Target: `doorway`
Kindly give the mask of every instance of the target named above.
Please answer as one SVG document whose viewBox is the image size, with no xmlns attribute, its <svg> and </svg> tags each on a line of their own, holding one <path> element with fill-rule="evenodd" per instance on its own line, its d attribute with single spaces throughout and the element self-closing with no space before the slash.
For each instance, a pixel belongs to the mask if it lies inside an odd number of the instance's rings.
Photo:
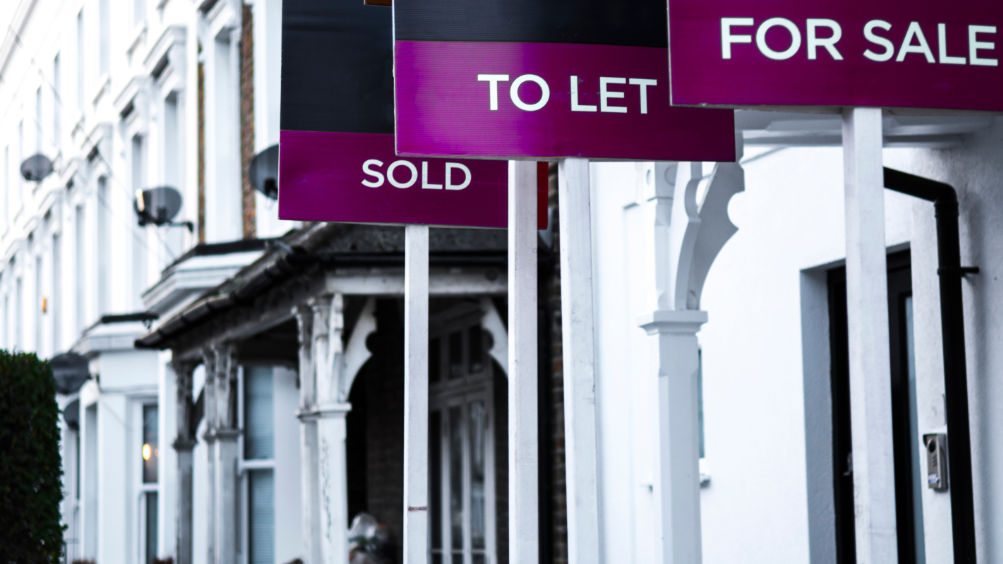
<svg viewBox="0 0 1003 564">
<path fill-rule="evenodd" d="M 888 254 L 887 263 L 892 412 L 892 425 L 898 553 L 901 564 L 925 564 L 921 497 L 922 475 L 919 459 L 920 442 L 916 411 L 915 365 L 913 346 L 911 266 L 909 250 Z M 849 362 L 845 266 L 830 270 L 827 274 L 831 363 L 833 481 L 837 562 L 844 564 L 855 564 L 855 530 L 853 492 L 852 438 L 850 418 Z"/>
</svg>

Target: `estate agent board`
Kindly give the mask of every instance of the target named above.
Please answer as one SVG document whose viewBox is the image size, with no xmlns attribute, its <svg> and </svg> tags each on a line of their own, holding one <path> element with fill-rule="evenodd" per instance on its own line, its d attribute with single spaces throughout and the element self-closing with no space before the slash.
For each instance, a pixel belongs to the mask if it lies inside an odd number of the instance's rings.
<svg viewBox="0 0 1003 564">
<path fill-rule="evenodd" d="M 451 226 L 505 227 L 507 223 L 507 165 L 503 162 L 397 157 L 394 151 L 394 134 L 391 13 L 390 8 L 364 5 L 361 0 L 288 0 L 283 3 L 282 70 L 279 201 L 279 217 L 286 219 L 378 223 L 412 223 Z M 545 189 L 538 192 L 545 202 Z"/>
<path fill-rule="evenodd" d="M 941 3 L 930 0 L 856 0 L 813 2 L 790 0 L 668 0 L 669 10 L 671 99 L 673 104 L 733 106 L 846 106 L 1003 111 L 1003 75 L 999 66 L 1003 55 L 1003 4 L 998 0 L 962 0 Z"/>
<path fill-rule="evenodd" d="M 733 113 L 724 111 L 670 108 L 668 102 L 666 11 L 664 0 L 645 0 L 631 3 L 587 0 L 394 0 L 395 38 L 396 137 L 398 154 L 489 157 L 581 157 L 601 159 L 730 161 L 735 159 Z"/>
</svg>

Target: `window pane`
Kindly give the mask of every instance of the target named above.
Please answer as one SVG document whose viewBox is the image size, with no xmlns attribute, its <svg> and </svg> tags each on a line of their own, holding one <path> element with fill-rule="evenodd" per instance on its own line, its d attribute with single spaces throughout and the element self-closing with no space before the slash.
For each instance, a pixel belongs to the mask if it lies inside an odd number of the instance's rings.
<svg viewBox="0 0 1003 564">
<path fill-rule="evenodd" d="M 442 518 L 441 497 L 442 493 L 441 480 L 442 476 L 441 469 L 442 444 L 441 437 L 441 411 L 432 411 L 430 415 L 429 428 L 429 492 L 431 544 L 431 549 L 440 549 L 442 545 Z"/>
<path fill-rule="evenodd" d="M 274 564 L 274 486 L 272 470 L 258 470 L 249 472 L 249 505 L 248 525 L 249 531 L 248 548 L 249 555 L 248 560 L 249 564 Z"/>
<path fill-rule="evenodd" d="M 148 492 L 144 494 L 145 500 L 145 555 L 144 564 L 149 564 L 157 558 L 158 548 L 158 541 L 157 537 L 158 527 L 158 497 L 156 492 Z"/>
<path fill-rule="evenodd" d="M 272 383 L 272 370 L 267 367 L 246 367 L 244 371 L 244 405 L 245 409 L 244 422 L 244 452 L 245 459 L 271 459 L 274 454 L 273 390 Z"/>
<path fill-rule="evenodd" d="M 486 415 L 484 403 L 480 401 L 469 404 L 469 417 L 471 474 L 470 499 L 471 517 L 470 521 L 472 545 L 473 549 L 483 549 L 485 545 L 486 526 L 485 521 L 485 450 L 484 446 L 486 431 Z"/>
<path fill-rule="evenodd" d="M 463 548 L 463 508 L 462 491 L 463 487 L 462 462 L 463 438 L 461 432 L 461 408 L 452 406 L 449 410 L 449 453 L 450 461 L 449 466 L 450 500 L 451 548 Z"/>
<path fill-rule="evenodd" d="M 143 463 L 142 470 L 143 483 L 155 483 L 158 479 L 158 464 L 159 454 L 158 431 L 158 409 L 156 405 L 144 405 L 142 409 L 142 444 L 141 451 Z"/>
<path fill-rule="evenodd" d="M 473 561 L 472 559 L 473 564 L 486 564 L 486 558 L 484 554 L 474 554 L 473 557 Z"/>
</svg>

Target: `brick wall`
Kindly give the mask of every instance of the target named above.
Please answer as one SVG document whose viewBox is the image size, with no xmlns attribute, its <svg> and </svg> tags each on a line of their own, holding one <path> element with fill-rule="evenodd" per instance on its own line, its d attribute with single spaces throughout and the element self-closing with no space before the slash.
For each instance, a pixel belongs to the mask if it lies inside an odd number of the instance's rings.
<svg viewBox="0 0 1003 564">
<path fill-rule="evenodd" d="M 255 238 L 255 190 L 251 184 L 248 172 L 250 163 L 254 155 L 255 146 L 254 141 L 254 65 L 253 20 L 251 5 L 242 4 L 242 26 L 240 44 L 240 102 L 241 114 L 240 121 L 241 160 L 242 196 L 242 221 L 244 238 Z"/>
<path fill-rule="evenodd" d="M 205 87 L 205 77 L 204 64 L 200 61 L 197 66 L 197 198 L 197 234 L 199 243 L 205 243 L 205 224 L 206 220 L 205 207 Z M 197 50 L 201 54 L 202 49 L 200 43 Z"/>
<path fill-rule="evenodd" d="M 560 245 L 557 182 L 557 167 L 552 165 L 550 174 L 549 205 L 552 209 L 553 252 L 554 260 L 548 279 L 542 281 L 546 286 L 546 309 L 550 314 L 550 318 L 546 321 L 549 326 L 551 372 L 550 377 L 551 396 L 550 419 L 550 437 L 552 452 L 550 463 L 551 477 L 549 506 L 550 532 L 551 538 L 550 555 L 553 563 L 564 563 L 568 562 L 567 541 L 567 516 L 565 466 L 563 366 L 561 299 L 561 284 L 559 254 Z"/>
</svg>

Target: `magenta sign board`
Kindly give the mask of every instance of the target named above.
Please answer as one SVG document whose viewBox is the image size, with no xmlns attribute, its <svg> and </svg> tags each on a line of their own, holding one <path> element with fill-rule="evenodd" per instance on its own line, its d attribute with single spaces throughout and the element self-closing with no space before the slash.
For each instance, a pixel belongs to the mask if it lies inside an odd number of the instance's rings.
<svg viewBox="0 0 1003 564">
<path fill-rule="evenodd" d="M 507 162 L 397 157 L 394 152 L 394 136 L 387 134 L 344 133 L 297 131 L 282 131 L 280 156 L 282 170 L 279 214 L 280 218 L 373 223 L 405 223 L 450 226 L 507 227 Z"/>
<path fill-rule="evenodd" d="M 401 155 L 546 158 L 579 157 L 600 159 L 732 161 L 735 157 L 734 119 L 731 111 L 669 107 L 668 102 L 667 44 L 664 0 L 645 0 L 634 4 L 594 0 L 394 0 L 396 148 Z"/>
<path fill-rule="evenodd" d="M 673 104 L 723 106 L 849 106 L 1003 111 L 1003 74 L 999 65 L 1003 57 L 1003 3 L 998 0 L 960 0 L 953 2 L 935 2 L 931 0 L 833 0 L 808 2 L 801 0 L 668 0 L 669 16 L 671 100 Z"/>
<path fill-rule="evenodd" d="M 367 6 L 360 1 L 288 0 L 283 3 L 283 50 L 279 161 L 279 217 L 285 219 L 394 224 L 418 224 L 501 228 L 507 226 L 508 171 L 506 162 L 398 157 L 394 151 L 391 12 L 387 7 Z M 536 187 L 541 202 L 541 225 L 546 226 L 546 184 Z"/>
</svg>

